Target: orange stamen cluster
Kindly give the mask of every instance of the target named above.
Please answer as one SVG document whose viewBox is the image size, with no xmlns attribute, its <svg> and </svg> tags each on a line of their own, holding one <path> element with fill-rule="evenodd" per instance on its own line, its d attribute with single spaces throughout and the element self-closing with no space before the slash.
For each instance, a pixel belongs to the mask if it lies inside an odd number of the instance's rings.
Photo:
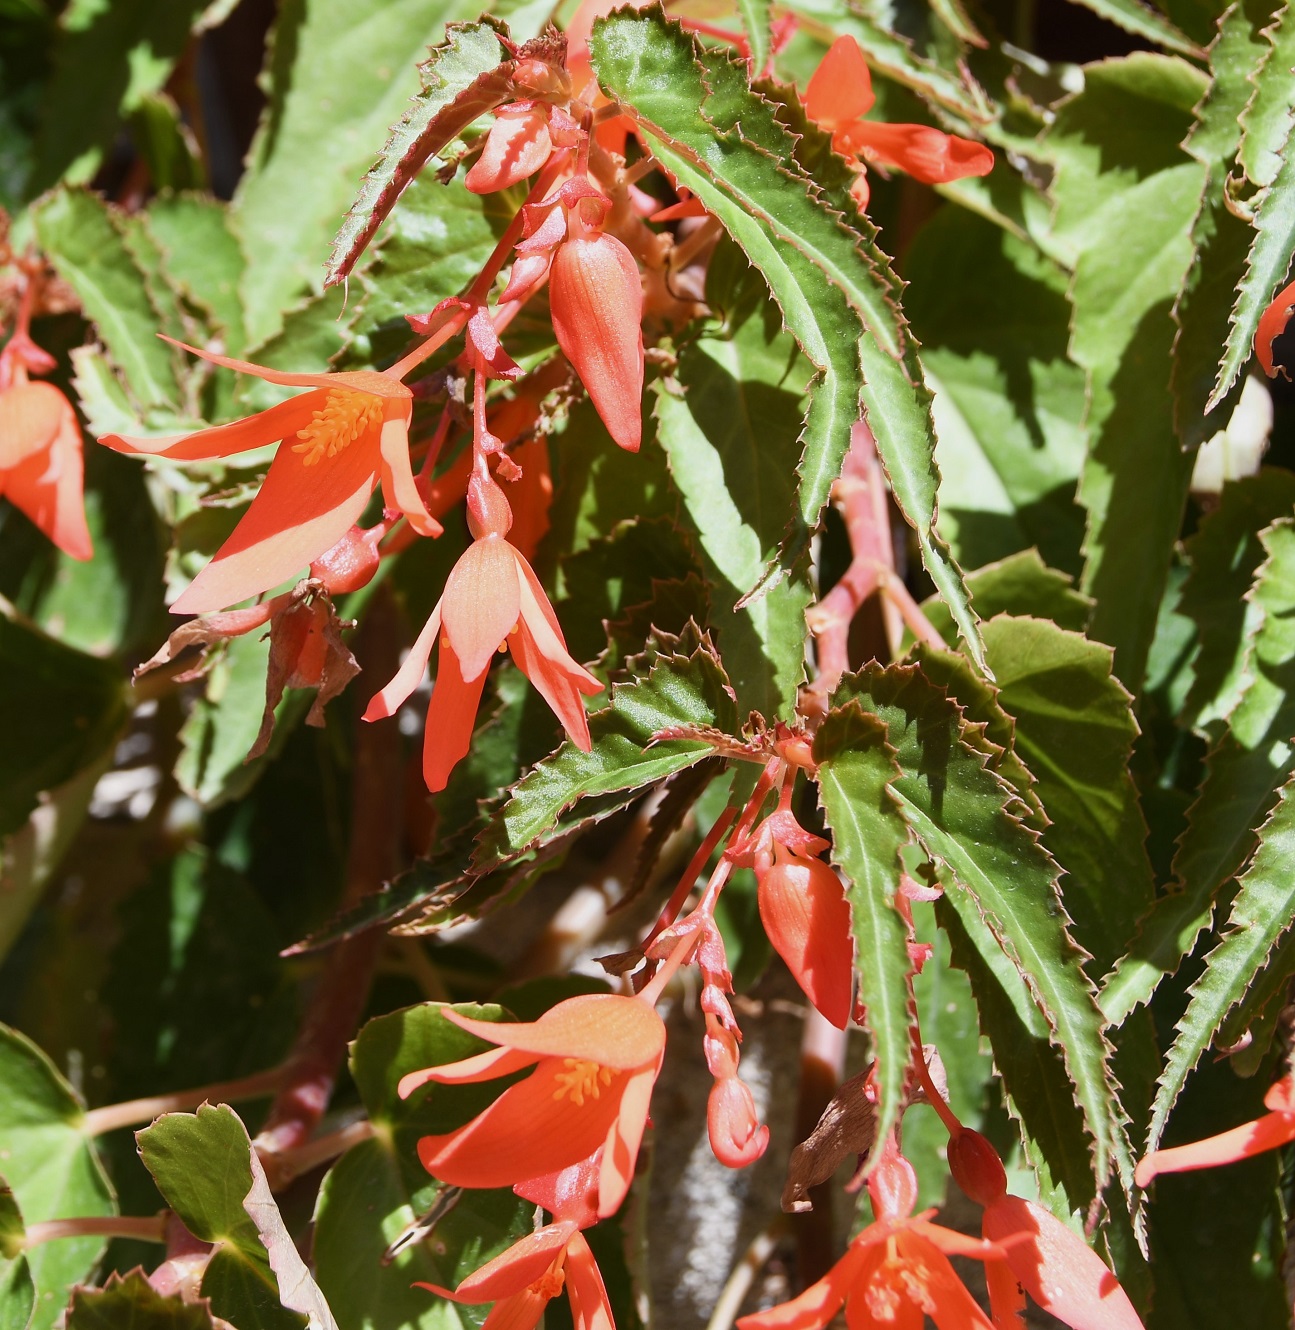
<svg viewBox="0 0 1295 1330">
<path fill-rule="evenodd" d="M 301 441 L 292 445 L 292 451 L 303 455 L 302 464 L 307 467 L 317 465 L 323 457 L 335 457 L 358 438 L 381 423 L 383 413 L 380 399 L 370 394 L 329 388 L 321 406 L 313 412 L 311 423 L 297 432 L 296 437 Z"/>
</svg>

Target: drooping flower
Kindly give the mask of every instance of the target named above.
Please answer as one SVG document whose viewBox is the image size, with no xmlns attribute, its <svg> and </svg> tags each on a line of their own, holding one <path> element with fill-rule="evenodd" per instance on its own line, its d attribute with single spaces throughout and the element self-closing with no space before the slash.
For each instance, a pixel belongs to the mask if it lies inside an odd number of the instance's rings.
<svg viewBox="0 0 1295 1330">
<path fill-rule="evenodd" d="M 74 559 L 87 560 L 93 556 L 92 542 L 85 519 L 83 497 L 83 448 L 80 428 L 74 410 L 63 393 L 53 384 L 26 380 L 25 374 L 0 391 L 0 494 L 23 512 L 56 545 Z"/>
<path fill-rule="evenodd" d="M 995 1330 L 950 1265 L 949 1254 L 985 1260 L 987 1269 L 1001 1262 L 1006 1253 L 994 1243 L 972 1239 L 930 1222 L 927 1212 L 914 1216 L 916 1178 L 910 1164 L 900 1156 L 890 1137 L 868 1183 L 876 1220 L 861 1231 L 829 1273 L 796 1298 L 767 1311 L 739 1318 L 737 1330 L 821 1330 L 845 1305 L 847 1325 L 858 1328 L 891 1326 L 899 1330 L 916 1330 L 928 1315 L 940 1330 Z"/>
<path fill-rule="evenodd" d="M 568 654 L 557 618 L 539 582 L 524 556 L 504 538 L 511 522 L 510 508 L 496 482 L 485 472 L 469 483 L 469 523 L 476 538 L 451 571 L 442 595 L 398 673 L 370 702 L 363 719 L 372 721 L 392 716 L 420 683 L 434 646 L 439 643 L 438 667 L 425 727 L 422 771 L 429 791 L 443 790 L 455 765 L 467 752 L 488 666 L 495 651 L 507 649 L 562 723 L 570 740 L 585 752 L 591 747 L 588 722 L 580 696 L 600 692 L 603 685 Z"/>
<path fill-rule="evenodd" d="M 1272 1085 L 1265 1095 L 1264 1102 L 1269 1112 L 1256 1120 L 1208 1138 L 1185 1145 L 1154 1151 L 1138 1163 L 1135 1172 L 1135 1183 L 1144 1189 L 1159 1174 L 1207 1169 L 1238 1161 L 1285 1145 L 1295 1140 L 1295 1077 L 1288 1075 Z"/>
<path fill-rule="evenodd" d="M 386 508 L 401 512 L 421 535 L 436 536 L 442 529 L 427 510 L 415 482 L 408 453 L 408 429 L 412 412 L 412 392 L 397 379 L 378 371 L 311 374 L 282 372 L 177 343 L 205 360 L 280 385 L 310 388 L 307 392 L 243 420 L 178 437 L 140 438 L 109 434 L 99 441 L 119 451 L 186 460 L 225 458 L 273 443 L 281 443 L 256 498 L 228 540 L 171 608 L 175 613 L 203 613 L 233 605 L 285 582 L 333 547 L 357 520 L 380 482 Z"/>
<path fill-rule="evenodd" d="M 529 1330 L 538 1323 L 548 1302 L 566 1287 L 576 1330 L 615 1330 L 607 1291 L 589 1245 L 574 1221 L 567 1220 L 549 1224 L 525 1237 L 464 1279 L 454 1292 L 425 1282 L 417 1285 L 460 1304 L 495 1302 L 481 1330 Z"/>
<path fill-rule="evenodd" d="M 1290 375 L 1284 366 L 1275 366 L 1272 348 L 1275 340 L 1285 332 L 1295 306 L 1295 281 L 1281 290 L 1265 309 L 1258 322 L 1254 342 L 1255 352 L 1267 376 L 1273 378 L 1279 372 L 1289 380 Z"/>
<path fill-rule="evenodd" d="M 859 174 L 852 190 L 861 207 L 866 207 L 869 194 L 864 165 L 865 160 L 901 170 L 923 183 L 936 184 L 989 173 L 994 163 L 993 153 L 984 145 L 920 124 L 889 124 L 864 118 L 874 103 L 870 72 L 855 38 L 843 35 L 834 42 L 809 82 L 803 101 L 808 116 L 832 135 L 834 149 L 843 156 L 854 159 Z"/>
<path fill-rule="evenodd" d="M 984 1207 L 982 1234 L 1003 1249 L 1004 1263 L 986 1263 L 987 1283 L 995 1324 L 1003 1330 L 1022 1325 L 1019 1316 L 1025 1305 L 1022 1289 L 1043 1308 L 1073 1330 L 1143 1330 L 1143 1324 L 1114 1274 L 1082 1238 L 1039 1204 L 1008 1194 L 1006 1172 L 991 1144 L 979 1133 L 963 1128 L 950 1135 L 948 1159 L 953 1177 L 970 1199 Z"/>
<path fill-rule="evenodd" d="M 642 331 L 643 291 L 637 265 L 625 244 L 601 230 L 609 204 L 605 198 L 577 198 L 567 210 L 568 239 L 557 248 L 550 272 L 550 311 L 556 339 L 565 356 L 570 360 L 615 443 L 628 451 L 637 452 L 641 441 L 641 403 L 644 375 L 644 353 Z"/>
<path fill-rule="evenodd" d="M 639 998 L 597 993 L 564 1000 L 533 1022 L 497 1023 L 474 1020 L 447 1008 L 446 1019 L 498 1047 L 455 1063 L 410 1073 L 398 1083 L 402 1098 L 428 1082 L 455 1084 L 482 1082 L 532 1067 L 532 1074 L 507 1089 L 469 1124 L 446 1134 L 421 1138 L 418 1157 L 431 1174 L 452 1185 L 484 1188 L 532 1184 L 526 1194 L 546 1176 L 593 1159 L 599 1152 L 596 1214 L 603 1218 L 615 1212 L 629 1188 L 665 1043 L 665 1027 L 653 1008 Z"/>
</svg>

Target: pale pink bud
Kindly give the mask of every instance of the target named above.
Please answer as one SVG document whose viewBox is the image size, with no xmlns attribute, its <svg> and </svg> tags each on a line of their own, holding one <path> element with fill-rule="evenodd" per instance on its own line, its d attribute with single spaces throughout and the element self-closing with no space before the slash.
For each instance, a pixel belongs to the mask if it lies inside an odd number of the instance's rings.
<svg viewBox="0 0 1295 1330">
<path fill-rule="evenodd" d="M 465 184 L 469 191 L 479 194 L 487 194 L 507 188 L 531 176 L 547 162 L 552 150 L 547 118 L 542 109 L 529 106 L 519 111 L 501 110 L 487 135 L 481 154 L 466 175 Z"/>
<path fill-rule="evenodd" d="M 641 283 L 635 261 L 623 243 L 606 233 L 569 240 L 558 248 L 551 272 L 550 299 L 552 321 L 559 346 L 576 370 L 614 441 L 627 451 L 637 451 L 641 441 L 641 402 L 644 374 L 644 354 L 641 327 L 643 300 Z"/>
</svg>

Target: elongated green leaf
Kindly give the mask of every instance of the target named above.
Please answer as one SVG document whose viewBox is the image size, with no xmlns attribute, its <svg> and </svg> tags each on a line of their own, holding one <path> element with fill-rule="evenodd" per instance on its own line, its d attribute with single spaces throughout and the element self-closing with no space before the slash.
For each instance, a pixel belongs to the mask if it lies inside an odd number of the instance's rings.
<svg viewBox="0 0 1295 1330">
<path fill-rule="evenodd" d="M 945 208 L 924 227 L 907 253 L 905 307 L 923 346 L 922 359 L 936 391 L 934 409 L 939 438 L 941 523 L 961 564 L 972 569 L 1035 545 L 1049 565 L 1078 574 L 1084 515 L 1073 500 L 1086 446 L 1087 385 L 1084 370 L 1067 357 L 1071 315 L 1065 272 L 1027 242 L 959 209 Z"/>
<path fill-rule="evenodd" d="M 1276 294 L 1286 278 L 1295 244 L 1295 154 L 1290 150 L 1295 143 L 1295 121 L 1280 152 L 1281 165 L 1260 199 L 1255 212 L 1253 241 L 1248 256 L 1244 275 L 1238 288 L 1227 341 L 1208 408 L 1221 401 L 1231 388 L 1251 354 L 1253 340 L 1264 309 Z"/>
<path fill-rule="evenodd" d="M 41 246 L 61 276 L 72 286 L 140 407 L 178 411 L 182 396 L 172 349 L 156 337 L 159 315 L 150 297 L 145 278 L 128 250 L 118 221 L 99 198 L 79 190 L 61 190 L 47 198 L 35 212 L 35 225 Z"/>
<path fill-rule="evenodd" d="M 16 1203 L 27 1225 L 54 1219 L 105 1216 L 115 1213 L 115 1199 L 98 1157 L 83 1129 L 84 1106 L 44 1053 L 18 1032 L 0 1025 L 0 1136 L 0 1162 Z M 36 1296 L 27 1330 L 50 1330 L 66 1305 L 68 1287 L 89 1276 L 106 1245 L 101 1237 L 79 1236 L 37 1245 L 25 1257 Z M 14 1292 L 25 1298 L 20 1286 Z"/>
<path fill-rule="evenodd" d="M 399 121 L 393 127 L 378 159 L 364 177 L 359 192 L 335 238 L 324 285 L 334 285 L 348 275 L 403 191 L 431 156 L 443 148 L 478 117 L 509 99 L 513 66 L 498 38 L 507 30 L 487 20 L 474 24 L 450 24 L 444 42 L 431 50 L 429 58 L 418 67 L 421 89 Z"/>
<path fill-rule="evenodd" d="M 712 604 L 709 622 L 737 698 L 739 716 L 755 709 L 768 719 L 792 720 L 804 668 L 804 612 L 812 599 L 804 560 L 790 576 L 739 609 L 738 601 L 756 587 L 785 534 L 788 515 L 795 505 L 795 474 L 803 400 L 801 391 L 809 372 L 789 336 L 768 336 L 759 318 L 751 317 L 725 333 L 717 328 L 681 349 L 675 376 L 680 392 L 661 387 L 656 401 L 657 433 L 683 501 L 684 513 L 702 551 Z"/>
<path fill-rule="evenodd" d="M 1179 610 L 1195 622 L 1199 643 L 1194 680 L 1185 705 L 1185 715 L 1196 728 L 1217 737 L 1227 716 L 1235 709 L 1246 686 L 1245 664 L 1264 614 L 1262 602 L 1246 595 L 1265 556 L 1259 533 L 1271 523 L 1295 510 L 1295 475 L 1283 469 L 1265 467 L 1257 475 L 1224 485 L 1218 505 L 1185 543 L 1191 569 L 1181 591 Z"/>
<path fill-rule="evenodd" d="M 654 734 L 680 726 L 709 726 L 731 733 L 736 727 L 736 713 L 723 670 L 707 644 L 701 644 L 689 655 L 658 655 L 645 678 L 613 686 L 609 706 L 590 716 L 591 751 L 585 754 L 568 741 L 521 780 L 482 835 L 473 856 L 473 868 L 481 872 L 518 855 L 556 827 L 560 816 L 583 798 L 640 790 L 706 758 L 713 750 L 706 742 L 677 738 L 653 744 Z"/>
<path fill-rule="evenodd" d="M 982 651 L 961 575 L 934 526 L 937 483 L 930 404 L 913 343 L 897 310 L 898 286 L 887 261 L 873 243 L 874 231 L 853 206 L 839 161 L 833 169 L 825 135 L 800 118 L 797 139 L 775 115 L 775 105 L 749 90 L 742 67 L 721 54 L 707 53 L 658 11 L 613 14 L 598 25 L 590 42 L 595 69 L 605 90 L 622 102 L 647 136 L 657 160 L 675 181 L 693 190 L 764 276 L 788 328 L 821 376 L 812 382 L 800 469 L 800 516 L 808 529 L 816 525 L 859 415 L 859 376 L 863 377 L 862 402 L 898 502 L 918 533 L 923 559 L 978 661 Z M 799 165 L 809 159 L 825 169 L 815 180 Z"/>
<path fill-rule="evenodd" d="M 1221 347 L 1226 340 L 1233 293 L 1243 274 L 1251 228 L 1231 211 L 1226 193 L 1228 177 L 1241 137 L 1240 116 L 1255 90 L 1249 79 L 1262 54 L 1270 49 L 1260 31 L 1273 14 L 1276 0 L 1254 0 L 1227 9 L 1210 52 L 1211 85 L 1196 114 L 1197 120 L 1184 147 L 1207 171 L 1205 186 L 1191 234 L 1194 257 L 1173 309 L 1178 328 L 1171 378 L 1177 428 L 1184 441 L 1194 447 L 1227 422 L 1217 405 L 1208 417 L 1204 406 L 1211 395 Z"/>
<path fill-rule="evenodd" d="M 1190 111 L 1205 90 L 1200 74 L 1179 60 L 1141 53 L 1089 68 L 1084 91 L 1061 107 L 1046 140 L 1058 165 L 1053 187 L 1058 237 L 1076 249 L 1071 356 L 1089 371 L 1092 395 L 1088 423 L 1091 440 L 1078 495 L 1088 512 L 1083 589 L 1096 600 L 1090 632 L 1115 648 L 1117 676 L 1135 695 L 1139 690 L 1190 479 L 1192 458 L 1181 446 L 1165 401 L 1163 366 L 1169 362 L 1175 330 L 1169 313 L 1191 259 L 1189 229 L 1201 196 L 1205 168 L 1185 156 L 1177 146 L 1188 130 Z M 1118 140 L 1123 145 L 1118 155 L 1103 154 L 1096 144 Z"/>
<path fill-rule="evenodd" d="M 749 53 L 750 68 L 758 75 L 766 69 L 771 55 L 771 6 L 768 0 L 737 0 L 738 16 L 741 22 Z"/>
<path fill-rule="evenodd" d="M 290 0 L 280 7 L 265 77 L 269 100 L 232 208 L 247 253 L 248 267 L 241 287 L 250 346 L 275 334 L 284 310 L 321 286 L 331 238 L 355 195 L 355 184 L 420 85 L 415 66 L 450 21 L 476 19 L 481 7 L 477 0 L 396 0 L 377 6 L 357 10 L 354 0 Z"/>
<path fill-rule="evenodd" d="M 1254 828 L 1271 807 L 1274 795 L 1295 762 L 1290 741 L 1295 725 L 1295 520 L 1282 519 L 1260 535 L 1268 556 L 1250 595 L 1262 611 L 1262 618 L 1246 663 L 1247 686 L 1229 719 L 1229 726 L 1208 754 L 1206 774 L 1173 863 L 1178 889 L 1161 899 L 1143 920 L 1137 938 L 1103 987 L 1102 1008 L 1113 1025 L 1151 996 L 1162 977 L 1176 968 L 1210 920 L 1215 898 L 1248 859 L 1254 845 Z"/>
<path fill-rule="evenodd" d="M 0 599 L 0 728 L 5 736 L 0 751 L 0 835 L 16 830 L 26 819 L 41 793 L 63 783 L 95 760 L 114 739 L 126 715 L 125 685 L 119 669 L 112 663 L 84 654 L 41 633 L 14 614 L 13 609 Z"/>
<path fill-rule="evenodd" d="M 126 1274 L 112 1273 L 102 1288 L 79 1288 L 73 1291 L 66 1318 L 67 1330 L 214 1330 L 214 1319 L 209 1306 L 201 1302 L 186 1301 L 178 1294 L 163 1295 L 152 1288 L 142 1270 L 136 1269 Z"/>
<path fill-rule="evenodd" d="M 1128 32 L 1178 54 L 1199 57 L 1203 55 L 1200 48 L 1158 11 L 1141 0 L 1076 0 L 1096 14 Z"/>
<path fill-rule="evenodd" d="M 1262 32 L 1269 47 L 1259 68 L 1251 72 L 1250 78 L 1254 92 L 1241 117 L 1243 135 L 1240 148 L 1240 164 L 1251 183 L 1264 189 L 1275 180 L 1282 161 L 1281 148 L 1288 138 L 1295 115 L 1290 96 L 1291 69 L 1295 62 L 1295 18 L 1288 3 L 1280 8 L 1275 21 Z"/>
<path fill-rule="evenodd" d="M 1019 800 L 1011 788 L 987 767 L 985 755 L 966 744 L 959 710 L 923 678 L 916 666 L 866 670 L 844 680 L 833 700 L 839 704 L 857 697 L 885 722 L 903 774 L 892 786 L 903 815 L 928 853 L 947 865 L 975 905 L 1047 1020 L 1051 1040 L 1061 1048 L 1091 1143 L 1092 1170 L 1100 1185 L 1108 1177 L 1118 1145 L 1119 1109 L 1109 1068 L 1110 1049 L 1103 1035 L 1093 989 L 1081 967 L 1082 956 L 1070 938 L 1057 890 L 1058 868 L 1033 831 L 1018 820 Z"/>
<path fill-rule="evenodd" d="M 855 703 L 829 714 L 817 732 L 814 747 L 821 803 L 832 838 L 832 859 L 844 875 L 854 937 L 858 998 L 866 1007 L 866 1027 L 871 1037 L 878 1094 L 877 1140 L 884 1139 L 900 1115 L 916 1017 L 910 987 L 911 963 L 907 949 L 907 928 L 894 902 L 902 868 L 900 853 L 910 834 L 889 787 L 901 776 L 885 725 Z"/>
<path fill-rule="evenodd" d="M 1075 923 L 1075 938 L 1096 960 L 1095 976 L 1104 972 L 1125 949 L 1142 912 L 1151 905 L 1154 892 L 1153 875 L 1145 847 L 1147 828 L 1129 766 L 1138 729 L 1128 694 L 1111 673 L 1111 650 L 1045 620 L 1002 616 L 983 624 L 990 664 L 1000 691 L 998 701 L 1015 722 L 1015 751 L 1037 779 L 1037 791 L 1051 824 L 1043 831 L 1043 843 L 1067 873 L 1062 882 L 1062 898 Z"/>
<path fill-rule="evenodd" d="M 1205 957 L 1205 973 L 1191 986 L 1189 1006 L 1178 1024 L 1158 1088 L 1146 1149 L 1158 1148 L 1167 1119 L 1185 1082 L 1216 1035 L 1230 1009 L 1242 1000 L 1249 988 L 1267 964 L 1274 947 L 1295 921 L 1295 786 L 1288 782 L 1280 792 L 1277 804 L 1259 833 L 1259 847 L 1250 866 L 1241 878 L 1220 943 Z"/>
<path fill-rule="evenodd" d="M 9 1187 L 0 1177 L 0 1330 L 26 1330 L 35 1302 L 35 1292 L 28 1262 L 22 1251 L 25 1228 L 19 1208 Z"/>
<path fill-rule="evenodd" d="M 201 1291 L 218 1317 L 251 1330 L 286 1330 L 303 1325 L 302 1319 L 286 1307 L 285 1298 L 299 1304 L 304 1264 L 292 1269 L 289 1238 L 271 1198 L 259 1163 L 254 1162 L 250 1138 L 240 1119 L 229 1106 L 204 1104 L 195 1114 L 169 1113 L 136 1135 L 141 1156 L 165 1200 L 195 1237 L 218 1246 L 203 1275 Z M 330 1330 L 331 1317 L 312 1315 L 310 1320 L 321 1330 Z M 274 1233 L 268 1212 L 279 1225 Z"/>
</svg>

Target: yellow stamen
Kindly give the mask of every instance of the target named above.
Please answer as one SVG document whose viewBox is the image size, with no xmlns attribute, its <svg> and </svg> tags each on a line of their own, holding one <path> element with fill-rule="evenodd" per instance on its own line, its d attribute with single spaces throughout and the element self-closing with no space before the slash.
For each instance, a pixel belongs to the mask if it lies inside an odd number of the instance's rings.
<svg viewBox="0 0 1295 1330">
<path fill-rule="evenodd" d="M 383 410 L 381 398 L 371 394 L 339 389 L 328 389 L 323 407 L 314 411 L 311 423 L 296 433 L 301 442 L 292 445 L 293 451 L 303 454 L 303 466 L 315 466 L 324 456 L 333 457 L 366 432 L 381 423 Z"/>
<path fill-rule="evenodd" d="M 563 1290 L 565 1278 L 562 1262 L 564 1254 L 558 1258 L 558 1263 L 530 1286 L 531 1291 L 544 1298 L 550 1300 L 555 1297 Z"/>
<path fill-rule="evenodd" d="M 566 1058 L 564 1062 L 565 1069 L 554 1076 L 558 1086 L 554 1093 L 554 1098 L 560 1100 L 568 1096 L 576 1107 L 583 1105 L 586 1095 L 595 1100 L 599 1097 L 601 1088 L 610 1085 L 614 1074 L 611 1069 L 589 1060 Z"/>
</svg>

